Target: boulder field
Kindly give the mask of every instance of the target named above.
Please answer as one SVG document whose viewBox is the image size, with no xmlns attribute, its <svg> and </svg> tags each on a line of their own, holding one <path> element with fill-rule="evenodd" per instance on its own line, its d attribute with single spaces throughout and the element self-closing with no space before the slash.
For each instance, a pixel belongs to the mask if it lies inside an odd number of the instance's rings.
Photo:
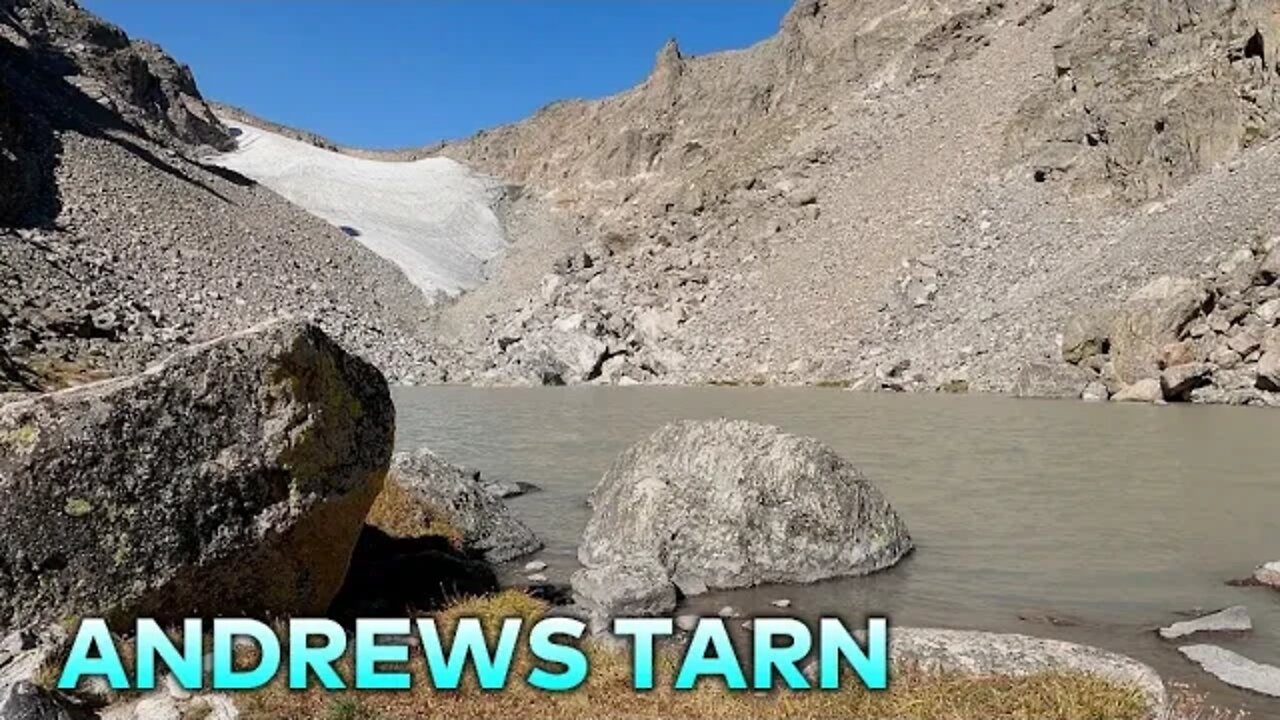
<svg viewBox="0 0 1280 720">
<path fill-rule="evenodd" d="M 1117 306 L 1078 314 L 1068 321 L 1061 332 L 1061 363 L 1032 363 L 1024 367 L 1015 386 L 1015 394 L 1025 397 L 1083 397 L 1128 402 L 1187 402 L 1280 407 L 1280 245 L 1273 239 L 1259 245 L 1239 248 L 1211 272 L 1200 278 L 1162 276 L 1146 284 Z"/>
</svg>

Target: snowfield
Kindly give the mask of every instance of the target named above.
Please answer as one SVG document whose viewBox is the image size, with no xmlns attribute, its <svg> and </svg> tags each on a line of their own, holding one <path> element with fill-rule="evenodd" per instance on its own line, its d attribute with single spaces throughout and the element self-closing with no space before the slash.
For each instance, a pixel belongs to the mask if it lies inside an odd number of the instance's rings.
<svg viewBox="0 0 1280 720">
<path fill-rule="evenodd" d="M 224 117 L 222 121 L 239 133 L 237 150 L 216 156 L 211 161 L 259 182 L 309 212 L 341 228 L 359 242 L 391 262 L 431 298 L 438 290 L 453 296 L 482 282 L 485 263 L 501 254 L 507 242 L 494 208 L 500 193 L 500 184 L 448 158 L 428 158 L 411 162 L 384 161 L 358 158 L 330 151 Z"/>
</svg>

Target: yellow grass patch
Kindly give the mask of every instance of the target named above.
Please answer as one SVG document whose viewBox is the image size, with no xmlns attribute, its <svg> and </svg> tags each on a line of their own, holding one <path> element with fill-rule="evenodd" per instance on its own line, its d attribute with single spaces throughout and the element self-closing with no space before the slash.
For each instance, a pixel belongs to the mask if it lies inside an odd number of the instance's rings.
<svg viewBox="0 0 1280 720">
<path fill-rule="evenodd" d="M 444 514 L 432 508 L 395 482 L 394 478 L 388 478 L 382 491 L 372 506 L 366 519 L 366 524 L 373 526 L 393 537 L 402 538 L 443 537 L 457 552 L 463 549 L 463 536 L 461 531 L 451 524 Z"/>
</svg>

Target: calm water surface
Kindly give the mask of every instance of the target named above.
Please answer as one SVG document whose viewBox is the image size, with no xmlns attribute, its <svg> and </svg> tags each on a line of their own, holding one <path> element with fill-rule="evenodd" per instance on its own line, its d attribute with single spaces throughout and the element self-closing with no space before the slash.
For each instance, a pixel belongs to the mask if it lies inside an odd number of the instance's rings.
<svg viewBox="0 0 1280 720">
<path fill-rule="evenodd" d="M 584 500 L 617 454 L 670 420 L 727 417 L 760 421 L 823 440 L 863 470 L 904 517 L 918 548 L 902 565 L 868 578 L 720 593 L 698 598 L 688 608 L 711 613 L 728 603 L 750 614 L 770 612 L 769 599 L 792 598 L 791 613 L 801 616 L 887 614 L 895 624 L 990 629 L 1088 642 L 1140 657 L 1170 678 L 1193 682 L 1219 703 L 1251 709 L 1254 717 L 1280 717 L 1280 704 L 1226 688 L 1202 675 L 1150 630 L 1191 610 L 1247 605 L 1256 628 L 1248 637 L 1193 639 L 1217 643 L 1262 662 L 1280 664 L 1280 592 L 1224 585 L 1264 561 L 1280 559 L 1280 412 L 1237 408 L 1124 406 L 982 397 L 872 395 L 819 389 L 620 388 L 488 389 L 446 387 L 398 389 L 398 449 L 429 447 L 456 463 L 471 465 L 494 477 L 533 482 L 545 490 L 508 502 L 545 541 L 552 580 L 565 580 L 576 567 L 575 548 L 589 514 Z M 1050 616 L 1074 624 L 1045 623 Z"/>
</svg>

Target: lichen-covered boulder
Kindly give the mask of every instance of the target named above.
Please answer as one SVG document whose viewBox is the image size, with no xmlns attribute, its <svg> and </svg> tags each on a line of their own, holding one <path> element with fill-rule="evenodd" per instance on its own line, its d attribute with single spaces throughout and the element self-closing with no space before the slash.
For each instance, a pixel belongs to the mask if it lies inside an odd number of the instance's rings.
<svg viewBox="0 0 1280 720">
<path fill-rule="evenodd" d="M 611 607 L 626 604 L 608 589 L 611 575 L 629 581 L 637 567 L 660 567 L 666 581 L 690 595 L 709 589 L 737 588 L 769 583 L 806 583 L 834 577 L 864 575 L 892 566 L 913 548 L 907 528 L 885 498 L 853 465 L 816 440 L 787 434 L 776 428 L 742 421 L 723 420 L 708 422 L 675 422 L 622 453 L 592 493 L 593 512 L 577 554 L 585 568 L 573 578 L 574 591 L 585 606 L 603 597 Z"/>
<path fill-rule="evenodd" d="M 462 549 L 482 555 L 490 562 L 505 562 L 542 549 L 542 544 L 530 529 L 513 515 L 501 499 L 493 496 L 471 473 L 449 463 L 425 448 L 412 453 L 398 453 L 393 457 L 387 490 L 375 506 L 369 522 L 396 537 L 457 533 Z"/>
<path fill-rule="evenodd" d="M 124 622 L 136 614 L 172 618 L 227 615 L 324 613 L 341 584 L 364 517 L 381 488 L 391 455 L 395 413 L 384 378 L 376 368 L 344 351 L 314 325 L 281 319 L 186 350 L 139 374 L 0 406 L 0 626 L 18 627 L 76 616 L 103 615 Z"/>
</svg>

